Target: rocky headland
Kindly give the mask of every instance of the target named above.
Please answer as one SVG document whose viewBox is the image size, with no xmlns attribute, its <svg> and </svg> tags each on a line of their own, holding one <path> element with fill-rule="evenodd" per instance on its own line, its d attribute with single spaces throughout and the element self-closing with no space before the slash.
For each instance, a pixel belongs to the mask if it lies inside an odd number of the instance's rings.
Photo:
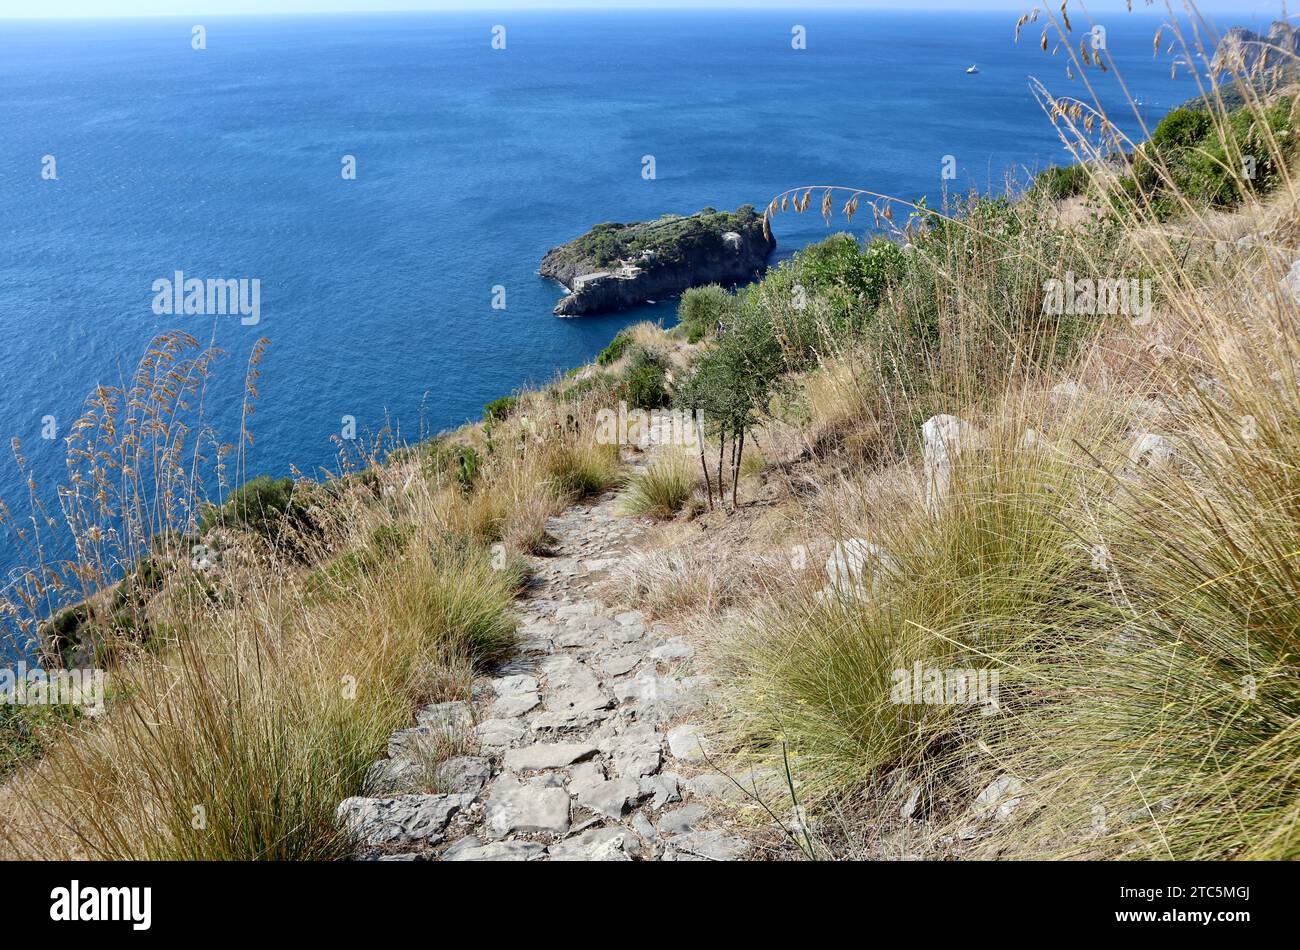
<svg viewBox="0 0 1300 950">
<path fill-rule="evenodd" d="M 713 283 L 734 284 L 761 277 L 776 243 L 753 206 L 745 205 L 731 213 L 707 208 L 691 216 L 667 215 L 650 222 L 600 224 L 583 236 L 547 252 L 538 273 L 562 284 L 571 292 L 558 303 L 554 312 L 561 316 L 578 316 L 618 310 L 643 304 L 648 300 L 678 294 L 689 288 Z"/>
<path fill-rule="evenodd" d="M 1261 70 L 1284 69 L 1289 73 L 1294 72 L 1297 58 L 1300 54 L 1300 31 L 1285 21 L 1275 21 L 1265 36 L 1240 26 L 1231 28 L 1223 36 L 1216 49 L 1211 62 L 1211 70 L 1216 74 L 1232 71 L 1251 73 Z"/>
</svg>

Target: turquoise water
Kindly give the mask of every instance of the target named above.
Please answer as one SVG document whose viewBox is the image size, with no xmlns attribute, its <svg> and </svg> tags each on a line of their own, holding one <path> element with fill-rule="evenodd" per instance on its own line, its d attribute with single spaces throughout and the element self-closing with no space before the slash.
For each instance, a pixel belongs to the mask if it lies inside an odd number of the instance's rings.
<svg viewBox="0 0 1300 950">
<path fill-rule="evenodd" d="M 1000 188 L 1005 178 L 1064 160 L 1059 140 L 1029 90 L 1029 76 L 1041 76 L 1057 93 L 1079 88 L 1039 46 L 1033 30 L 1016 46 L 1009 16 L 822 12 L 658 12 L 198 20 L 207 28 L 207 50 L 191 50 L 191 20 L 3 24 L 0 43 L 0 435 L 19 438 L 43 485 L 62 473 L 63 443 L 41 439 L 42 421 L 51 415 L 63 435 L 95 383 L 118 383 L 156 333 L 179 327 L 228 351 L 207 398 L 210 419 L 228 435 L 237 428 L 244 362 L 257 338 L 269 338 L 249 469 L 276 474 L 331 466 L 343 416 L 355 417 L 360 434 L 395 425 L 409 438 L 476 418 L 485 402 L 587 360 L 629 321 L 672 318 L 673 302 L 614 316 L 561 321 L 550 314 L 561 288 L 535 275 L 543 252 L 601 222 L 755 204 L 792 185 L 844 183 L 910 198 L 939 195 L 942 156 L 956 158 L 955 190 Z M 1107 25 L 1109 45 L 1146 114 L 1153 119 L 1194 92 L 1189 80 L 1170 81 L 1168 60 L 1150 56 L 1155 20 L 1118 15 Z M 180 270 L 191 276 L 260 280 L 260 323 L 247 327 L 236 317 L 155 315 L 153 283 Z M 778 219 L 779 257 L 828 233 L 819 216 Z M 26 492 L 9 458 L 0 462 L 0 497 L 20 502 Z M 1122 113 L 1123 93 L 1103 79 L 1107 104 Z M 10 572 L 20 559 L 6 538 L 0 568 Z M 790 48 L 794 24 L 807 27 L 807 50 Z M 357 180 L 340 175 L 342 156 L 356 156 Z M 506 50 L 493 50 L 491 28 L 506 25 Z M 45 154 L 57 160 L 57 181 L 40 176 Z M 506 310 L 491 307 L 496 285 L 506 288 Z M 655 157 L 656 179 L 642 178 L 644 155 Z"/>
</svg>

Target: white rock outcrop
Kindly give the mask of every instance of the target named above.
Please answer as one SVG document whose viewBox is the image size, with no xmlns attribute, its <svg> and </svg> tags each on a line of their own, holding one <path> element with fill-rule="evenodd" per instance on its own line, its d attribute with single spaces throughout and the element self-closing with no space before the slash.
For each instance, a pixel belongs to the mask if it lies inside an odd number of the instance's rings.
<svg viewBox="0 0 1300 950">
<path fill-rule="evenodd" d="M 1174 456 L 1175 448 L 1172 442 L 1164 436 L 1154 433 L 1142 433 L 1138 437 L 1129 453 L 1129 463 L 1134 468 L 1158 468 L 1168 464 Z"/>
<path fill-rule="evenodd" d="M 850 593 L 861 595 L 869 594 L 881 578 L 897 569 L 897 563 L 887 550 L 862 538 L 851 538 L 836 544 L 825 566 L 830 581 L 830 590 L 843 594 Z"/>
<path fill-rule="evenodd" d="M 926 509 L 932 513 L 937 511 L 940 501 L 950 488 L 954 462 L 966 451 L 983 447 L 985 439 L 976 428 L 958 417 L 942 413 L 927 420 L 922 426 Z"/>
</svg>

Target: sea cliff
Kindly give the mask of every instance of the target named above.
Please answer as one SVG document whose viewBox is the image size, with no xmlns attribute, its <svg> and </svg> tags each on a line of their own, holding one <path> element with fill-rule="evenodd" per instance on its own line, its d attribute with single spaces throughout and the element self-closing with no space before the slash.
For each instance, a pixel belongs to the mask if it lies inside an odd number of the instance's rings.
<svg viewBox="0 0 1300 950">
<path fill-rule="evenodd" d="M 625 309 L 658 297 L 675 295 L 691 287 L 712 283 L 733 284 L 761 277 L 776 243 L 755 209 L 747 204 L 733 212 L 719 212 L 709 207 L 692 216 L 667 215 L 650 222 L 600 224 L 579 238 L 550 250 L 543 259 L 538 273 L 562 283 L 570 292 L 553 310 L 559 316 L 576 316 Z"/>
</svg>

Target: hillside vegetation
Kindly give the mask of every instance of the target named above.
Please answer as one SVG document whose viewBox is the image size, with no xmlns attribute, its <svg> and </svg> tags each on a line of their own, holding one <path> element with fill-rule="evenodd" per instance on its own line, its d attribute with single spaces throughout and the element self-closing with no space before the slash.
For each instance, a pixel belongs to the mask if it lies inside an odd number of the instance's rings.
<svg viewBox="0 0 1300 950">
<path fill-rule="evenodd" d="M 1138 150 L 1087 104 L 1047 100 L 1045 109 L 1082 161 L 1075 171 L 1050 172 L 1023 196 L 967 196 L 939 209 L 854 190 L 796 189 L 772 200 L 767 223 L 813 206 L 854 233 L 834 234 L 735 294 L 714 286 L 685 293 L 678 326 L 627 329 L 591 367 L 491 404 L 484 421 L 417 445 L 341 449 L 338 479 L 237 480 L 244 441 L 213 451 L 204 464 L 244 485 L 211 507 L 194 495 L 186 399 L 209 370 L 210 358 L 179 335 L 160 340 L 128 387 L 98 391 L 72 445 L 73 487 L 62 496 L 76 560 L 42 562 L 41 517 L 15 522 L 39 566 L 10 608 L 10 620 L 31 631 L 57 601 L 80 600 L 79 612 L 46 628 L 51 664 L 69 661 L 68 643 L 113 671 L 107 711 L 95 718 L 3 711 L 7 781 L 0 793 L 0 852 L 8 856 L 127 858 L 336 858 L 352 851 L 333 809 L 362 788 L 365 769 L 422 703 L 469 698 L 475 675 L 512 651 L 511 599 L 527 578 L 522 555 L 546 549 L 546 519 L 582 497 L 619 487 L 627 514 L 659 521 L 648 543 L 612 571 L 607 594 L 692 635 L 718 685 L 712 741 L 722 767 L 753 791 L 739 812 L 758 826 L 778 816 L 789 834 L 774 857 L 1300 858 L 1300 473 L 1300 192 L 1294 177 L 1295 94 L 1245 86 L 1236 112 L 1210 96 L 1199 119 L 1175 111 Z M 601 438 L 598 413 L 620 406 L 699 413 L 704 444 L 659 446 L 654 462 L 623 485 L 619 446 Z M 1267 174 L 1245 175 L 1244 146 Z"/>
</svg>

